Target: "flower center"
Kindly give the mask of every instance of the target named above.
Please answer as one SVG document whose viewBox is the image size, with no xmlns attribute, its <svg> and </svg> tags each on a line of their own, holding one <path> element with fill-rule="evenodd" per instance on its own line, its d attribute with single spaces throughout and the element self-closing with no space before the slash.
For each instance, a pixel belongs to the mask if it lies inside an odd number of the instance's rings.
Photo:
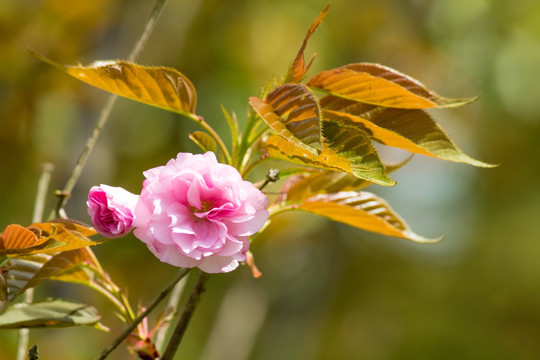
<svg viewBox="0 0 540 360">
<path fill-rule="evenodd" d="M 190 206 L 190 210 L 192 214 L 201 213 L 203 213 L 213 209 L 214 206 L 212 202 L 208 201 L 201 201 L 201 207 L 200 209 L 194 206 Z"/>
</svg>

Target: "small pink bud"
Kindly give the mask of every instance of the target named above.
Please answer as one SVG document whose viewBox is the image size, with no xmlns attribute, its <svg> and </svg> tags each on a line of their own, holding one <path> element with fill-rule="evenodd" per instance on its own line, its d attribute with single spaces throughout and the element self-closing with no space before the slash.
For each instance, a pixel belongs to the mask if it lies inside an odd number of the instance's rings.
<svg viewBox="0 0 540 360">
<path fill-rule="evenodd" d="M 120 187 L 113 187 L 106 185 L 92 187 L 89 192 L 87 204 L 87 211 L 91 219 L 94 228 L 102 235 L 109 238 L 117 238 L 125 235 L 133 229 L 134 211 L 135 206 L 138 200 L 139 196 L 131 193 Z"/>
</svg>

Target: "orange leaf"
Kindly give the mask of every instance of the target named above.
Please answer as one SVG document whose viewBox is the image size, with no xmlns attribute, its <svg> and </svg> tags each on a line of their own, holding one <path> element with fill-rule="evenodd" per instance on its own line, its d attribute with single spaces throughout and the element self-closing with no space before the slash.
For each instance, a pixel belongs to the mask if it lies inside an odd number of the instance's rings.
<svg viewBox="0 0 540 360">
<path fill-rule="evenodd" d="M 299 205 L 298 209 L 312 213 L 368 231 L 385 235 L 397 237 L 423 243 L 430 243 L 439 241 L 443 238 L 437 239 L 429 239 L 416 234 L 407 225 L 384 200 L 371 193 L 365 192 L 352 192 L 341 192 L 333 194 L 322 194 L 307 199 Z"/>
<path fill-rule="evenodd" d="M 28 255 L 41 253 L 48 254 L 76 249 L 97 244 L 86 237 L 96 234 L 95 230 L 71 221 L 61 220 L 57 222 L 34 223 L 27 228 L 15 224 L 10 225 L 6 228 L 0 239 L 0 255 L 16 256 L 21 255 Z"/>
<path fill-rule="evenodd" d="M 83 234 L 89 234 L 93 235 L 97 233 L 93 229 L 89 229 L 84 226 L 73 223 L 57 222 L 48 222 L 44 223 L 35 223 L 30 226 L 48 230 L 52 228 L 56 228 L 56 233 L 50 237 L 62 244 L 54 249 L 50 249 L 46 252 L 61 252 L 78 249 L 80 248 L 97 244 L 97 243 L 88 238 Z"/>
<path fill-rule="evenodd" d="M 325 96 L 321 100 L 324 118 L 347 126 L 356 126 L 368 132 L 373 138 L 386 145 L 403 149 L 415 153 L 480 167 L 493 167 L 493 165 L 477 160 L 468 156 L 454 143 L 440 126 L 424 110 L 394 109 L 374 106 L 332 96 Z"/>
<path fill-rule="evenodd" d="M 48 239 L 40 239 L 36 233 L 22 226 L 15 224 L 11 224 L 6 227 L 4 231 L 0 236 L 0 249 L 23 249 L 40 245 Z"/>
<path fill-rule="evenodd" d="M 115 94 L 153 106 L 186 115 L 194 114 L 197 100 L 196 90 L 190 80 L 184 75 L 175 69 L 164 67 L 152 67 L 140 65 L 121 60 L 97 61 L 88 66 L 63 66 L 35 52 L 31 51 L 34 56 L 43 61 L 90 85 Z"/>
<path fill-rule="evenodd" d="M 444 98 L 427 89 L 424 85 L 416 80 L 393 69 L 378 64 L 362 63 L 356 63 L 321 72 L 309 80 L 307 85 L 340 97 L 369 104 L 387 107 L 407 109 L 441 108 L 461 106 L 475 100 L 475 98 L 467 99 L 452 99 Z"/>
<path fill-rule="evenodd" d="M 307 150 L 312 151 L 311 148 L 321 150 L 321 113 L 317 99 L 313 93 L 303 84 L 285 84 L 278 87 L 268 94 L 265 100 L 266 105 L 259 103 L 257 98 L 251 98 L 250 103 L 259 114 L 268 124 L 271 128 L 288 140 L 295 142 L 299 146 L 304 147 L 302 143 L 308 145 Z"/>
<path fill-rule="evenodd" d="M 71 232 L 75 232 L 87 237 L 92 236 L 98 234 L 98 232 L 87 224 L 71 219 L 54 219 L 48 223 L 59 223 L 63 225 L 63 227 Z"/>
<path fill-rule="evenodd" d="M 307 65 L 305 65 L 304 55 L 304 51 L 306 47 L 308 41 L 311 36 L 322 22 L 331 7 L 329 3 L 318 16 L 312 24 L 308 30 L 301 46 L 290 68 L 286 77 L 286 82 L 297 82 L 301 81 L 305 74 L 309 69 L 313 60 L 314 60 L 315 54 L 311 58 Z"/>
</svg>

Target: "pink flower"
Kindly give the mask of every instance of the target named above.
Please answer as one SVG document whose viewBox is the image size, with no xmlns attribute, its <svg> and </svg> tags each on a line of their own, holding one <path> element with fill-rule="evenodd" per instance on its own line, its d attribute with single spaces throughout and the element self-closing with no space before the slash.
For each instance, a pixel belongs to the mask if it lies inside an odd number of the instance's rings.
<svg viewBox="0 0 540 360">
<path fill-rule="evenodd" d="M 249 182 L 243 180 L 237 170 L 231 166 L 218 163 L 213 152 L 202 154 L 179 153 L 176 159 L 172 159 L 164 166 L 157 167 L 144 172 L 146 179 L 143 183 L 143 189 L 135 209 L 134 235 L 148 245 L 150 251 L 162 261 L 178 267 L 198 267 L 205 272 L 212 273 L 228 272 L 234 270 L 240 261 L 244 261 L 249 247 L 249 236 L 259 231 L 270 215 L 265 208 L 268 204 L 268 198 Z"/>
<path fill-rule="evenodd" d="M 135 206 L 138 200 L 139 196 L 131 193 L 124 189 L 119 187 L 113 187 L 105 185 L 91 187 L 88 197 L 87 206 L 87 211 L 91 218 L 94 228 L 102 235 L 109 238 L 115 238 L 123 236 L 133 229 L 132 223 L 134 218 L 133 214 Z"/>
</svg>

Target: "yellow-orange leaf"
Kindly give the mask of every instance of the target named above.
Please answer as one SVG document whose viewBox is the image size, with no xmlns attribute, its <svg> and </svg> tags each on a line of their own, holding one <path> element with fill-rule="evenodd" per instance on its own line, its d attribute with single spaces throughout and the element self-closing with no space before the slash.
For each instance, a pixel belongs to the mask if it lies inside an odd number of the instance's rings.
<svg viewBox="0 0 540 360">
<path fill-rule="evenodd" d="M 39 253 L 48 254 L 76 249 L 97 244 L 86 237 L 96 234 L 95 230 L 74 222 L 64 221 L 55 222 L 35 223 L 27 228 L 14 224 L 8 226 L 5 230 L 0 239 L 0 255 L 14 256 L 35 254 Z"/>
<path fill-rule="evenodd" d="M 444 98 L 427 89 L 424 85 L 416 80 L 393 69 L 377 64 L 359 63 L 344 66 L 330 70 L 320 72 L 308 81 L 307 85 L 340 97 L 352 100 L 375 105 L 394 108 L 415 109 L 457 107 L 475 100 L 475 98 L 467 99 L 452 99 Z"/>
<path fill-rule="evenodd" d="M 302 84 L 285 84 L 278 87 L 268 94 L 265 100 L 274 110 L 275 114 L 279 117 L 280 123 L 284 125 L 295 137 L 311 147 L 320 150 L 321 148 L 321 113 L 317 99 L 308 87 Z"/>
<path fill-rule="evenodd" d="M 193 114 L 196 108 L 197 96 L 195 88 L 187 77 L 175 69 L 164 67 L 148 67 L 120 60 L 102 61 L 97 61 L 88 66 L 63 66 L 39 54 L 32 52 L 39 59 L 56 67 L 70 75 L 86 83 L 106 91 L 150 105 L 183 114 Z"/>
<path fill-rule="evenodd" d="M 216 153 L 217 153 L 217 145 L 214 139 L 207 133 L 200 131 L 196 131 L 190 134 L 189 133 L 189 138 L 200 148 L 205 152 L 210 151 Z"/>
<path fill-rule="evenodd" d="M 84 268 L 91 267 L 99 271 L 100 267 L 92 252 L 86 247 L 84 248 L 62 252 L 54 256 L 47 261 L 43 265 L 26 284 L 23 290 L 27 288 L 31 288 L 36 286 L 42 282 L 48 279 L 77 283 L 89 283 L 92 278 L 90 272 Z"/>
<path fill-rule="evenodd" d="M 13 249 L 23 249 L 38 246 L 44 243 L 48 238 L 39 238 L 37 234 L 27 228 L 17 224 L 11 224 L 6 227 L 4 231 L 0 236 L 0 250 Z"/>
<path fill-rule="evenodd" d="M 56 228 L 56 234 L 54 235 L 54 239 L 63 244 L 50 250 L 49 252 L 60 252 L 73 250 L 98 244 L 83 234 L 85 233 L 93 235 L 97 233 L 92 229 L 87 228 L 82 225 L 79 225 L 72 223 L 67 224 L 62 222 L 53 222 L 47 223 L 36 223 L 31 225 L 31 227 L 37 227 L 41 229 L 48 230 L 52 228 Z"/>
<path fill-rule="evenodd" d="M 439 241 L 442 239 L 429 239 L 416 234 L 408 226 L 388 204 L 387 202 L 371 193 L 365 192 L 342 192 L 334 194 L 324 194 L 315 196 L 307 199 L 299 205 L 298 209 L 312 213 L 368 231 L 385 235 L 397 237 L 423 243 L 430 243 Z"/>
<path fill-rule="evenodd" d="M 323 113 L 324 118 L 344 125 L 355 126 L 365 130 L 376 140 L 388 146 L 397 147 L 415 153 L 434 157 L 445 160 L 464 163 L 480 167 L 492 167 L 494 166 L 470 157 L 463 152 L 449 137 L 441 127 L 426 112 L 421 110 L 393 109 L 357 103 L 351 100 L 342 99 L 332 96 L 326 96 L 321 99 L 321 106 L 325 106 Z"/>
<path fill-rule="evenodd" d="M 298 84 L 286 84 L 278 88 L 270 93 L 266 102 L 261 100 L 256 97 L 251 97 L 249 100 L 251 106 L 268 125 L 281 136 L 301 148 L 313 154 L 317 153 L 316 149 L 321 149 L 320 130 L 320 112 L 317 101 L 314 96 L 304 85 Z"/>
<path fill-rule="evenodd" d="M 307 174 L 297 175 L 290 177 L 284 185 L 281 191 L 284 195 L 279 198 L 279 201 L 296 202 L 304 200 L 309 197 L 320 194 L 329 194 L 344 191 L 356 191 L 373 184 L 372 182 L 358 178 L 351 174 L 343 172 L 328 170 L 317 170 Z M 389 165 L 385 164 L 386 172 L 390 173 L 405 165 L 410 159 L 410 157 L 399 163 Z"/>
<path fill-rule="evenodd" d="M 302 80 L 306 72 L 308 71 L 315 56 L 314 54 L 306 66 L 305 64 L 304 53 L 308 40 L 322 22 L 325 17 L 329 11 L 330 5 L 327 5 L 314 21 L 308 30 L 301 46 L 288 72 L 287 79 L 286 81 L 294 82 L 298 82 Z"/>
<path fill-rule="evenodd" d="M 12 300 L 29 288 L 32 288 L 49 279 L 70 282 L 88 284 L 93 278 L 93 273 L 87 269 L 93 269 L 98 272 L 103 272 L 96 258 L 88 247 L 85 247 L 74 250 L 61 252 L 54 255 L 44 254 L 38 254 L 19 256 L 8 260 L 2 269 L 5 273 L 7 281 L 8 299 Z"/>
<path fill-rule="evenodd" d="M 55 219 L 45 223 L 61 224 L 64 228 L 72 233 L 80 234 L 86 237 L 92 236 L 98 234 L 96 230 L 88 225 L 78 221 L 70 219 Z"/>
<path fill-rule="evenodd" d="M 279 136 L 271 136 L 266 139 L 262 145 L 267 154 L 271 157 L 288 161 L 312 167 L 342 171 L 352 174 L 358 178 L 364 179 L 377 184 L 385 186 L 392 186 L 396 183 L 385 175 L 384 171 L 384 167 L 377 156 L 356 157 L 351 160 L 337 154 L 326 146 L 320 153 L 316 155 L 286 140 Z M 367 154 L 372 155 L 373 153 Z"/>
</svg>

